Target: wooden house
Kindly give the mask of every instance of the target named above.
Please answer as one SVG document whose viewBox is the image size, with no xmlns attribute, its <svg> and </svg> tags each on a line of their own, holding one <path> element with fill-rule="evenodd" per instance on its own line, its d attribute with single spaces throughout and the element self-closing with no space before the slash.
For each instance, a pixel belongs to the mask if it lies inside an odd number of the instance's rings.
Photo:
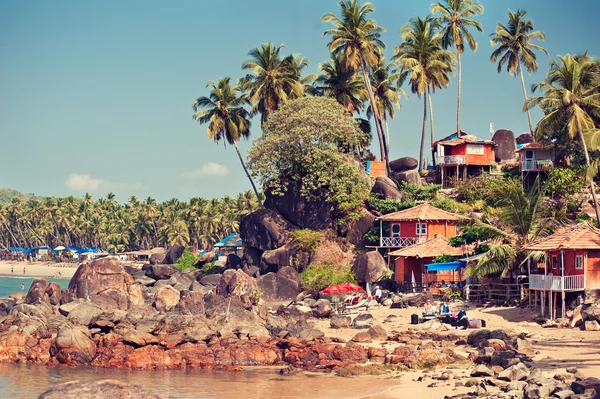
<svg viewBox="0 0 600 399">
<path fill-rule="evenodd" d="M 594 288 L 600 288 L 600 230 L 587 224 L 559 228 L 554 234 L 529 244 L 526 249 L 532 251 L 544 251 L 546 260 L 535 267 L 530 267 L 529 274 L 529 289 L 534 291 L 535 303 L 540 299 L 542 316 L 546 313 L 546 302 L 548 306 L 550 318 L 556 317 L 557 296 L 560 294 L 562 317 L 565 318 L 565 297 L 568 292 L 583 292 L 587 289 Z"/>
<path fill-rule="evenodd" d="M 495 163 L 494 142 L 490 140 L 486 140 L 473 135 L 462 132 L 452 134 L 442 139 L 435 142 L 432 149 L 436 166 L 440 172 L 442 186 L 447 187 L 455 180 L 462 180 L 491 171 L 491 167 Z"/>
<path fill-rule="evenodd" d="M 400 248 L 413 245 L 419 242 L 425 241 L 438 235 L 449 238 L 457 235 L 457 223 L 463 219 L 461 216 L 432 206 L 426 203 L 414 207 L 400 211 L 384 215 L 378 218 L 380 226 L 380 240 L 378 248 Z M 389 224 L 389 236 L 384 236 L 383 222 Z"/>
<path fill-rule="evenodd" d="M 554 151 L 550 144 L 544 145 L 538 142 L 531 143 L 527 143 L 515 151 L 518 155 L 519 163 L 519 169 L 521 173 L 524 188 L 527 192 L 532 187 L 538 178 L 544 178 L 547 174 L 548 170 L 554 166 Z"/>
<path fill-rule="evenodd" d="M 441 235 L 438 235 L 425 241 L 389 253 L 389 257 L 395 257 L 394 266 L 394 280 L 399 283 L 412 283 L 414 275 L 414 282 L 418 284 L 424 284 L 441 282 L 442 280 L 446 282 L 463 280 L 462 272 L 455 273 L 455 271 L 464 267 L 435 269 L 430 270 L 425 266 L 432 263 L 436 257 L 446 255 L 456 257 L 461 257 L 465 255 L 465 249 L 458 247 L 452 247 L 449 243 L 447 238 Z"/>
</svg>

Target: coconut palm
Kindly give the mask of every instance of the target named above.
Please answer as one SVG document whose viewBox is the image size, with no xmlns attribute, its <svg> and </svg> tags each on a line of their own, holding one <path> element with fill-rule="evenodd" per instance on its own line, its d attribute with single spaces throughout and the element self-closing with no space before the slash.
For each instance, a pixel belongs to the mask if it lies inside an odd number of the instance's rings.
<svg viewBox="0 0 600 399">
<path fill-rule="evenodd" d="M 490 60 L 494 64 L 499 58 L 497 70 L 499 74 L 506 63 L 506 71 L 516 77 L 517 72 L 519 73 L 524 97 L 527 101 L 527 94 L 523 74 L 523 66 L 526 68 L 528 73 L 537 72 L 538 66 L 535 50 L 549 54 L 543 47 L 532 43 L 533 40 L 545 40 L 545 34 L 540 31 L 534 31 L 533 24 L 531 19 L 525 18 L 526 12 L 522 10 L 512 11 L 508 9 L 508 23 L 504 25 L 497 21 L 496 32 L 491 34 L 491 45 L 496 48 L 491 55 Z M 527 108 L 527 114 L 530 133 L 533 134 L 533 129 L 531 119 L 530 110 Z"/>
<path fill-rule="evenodd" d="M 332 23 L 334 28 L 323 33 L 332 37 L 328 45 L 329 51 L 335 56 L 342 56 L 347 66 L 361 73 L 371 106 L 373 106 L 375 123 L 379 141 L 381 160 L 386 161 L 386 168 L 389 174 L 389 166 L 388 151 L 381 117 L 375 105 L 375 97 L 368 71 L 377 66 L 382 55 L 385 45 L 380 39 L 381 35 L 385 30 L 381 27 L 369 16 L 374 10 L 373 5 L 368 2 L 360 5 L 358 0 L 340 0 L 341 19 L 332 13 L 327 13 L 322 17 L 322 21 Z"/>
<path fill-rule="evenodd" d="M 206 85 L 212 89 L 208 97 L 201 97 L 193 104 L 194 112 L 193 119 L 198 120 L 200 124 L 209 123 L 208 130 L 208 137 L 218 143 L 223 139 L 235 148 L 243 168 L 250 182 L 261 207 L 262 205 L 258 191 L 247 169 L 236 142 L 243 138 L 247 139 L 250 134 L 250 126 L 249 113 L 243 106 L 248 102 L 239 85 L 231 86 L 229 77 L 220 78 L 216 84 L 211 81 Z"/>
<path fill-rule="evenodd" d="M 457 121 L 457 132 L 460 132 L 461 81 L 461 55 L 465 49 L 465 41 L 472 51 L 477 51 L 477 43 L 468 28 L 473 28 L 480 32 L 483 31 L 481 24 L 471 19 L 469 19 L 483 13 L 484 9 L 482 5 L 472 0 L 444 0 L 431 6 L 431 12 L 434 14 L 439 14 L 439 20 L 443 26 L 441 33 L 442 35 L 442 45 L 444 49 L 451 47 L 455 47 L 456 51 L 458 71 Z"/>
<path fill-rule="evenodd" d="M 568 54 L 564 56 L 559 56 L 558 61 L 552 60 L 546 79 L 539 84 L 533 86 L 533 92 L 540 91 L 542 96 L 533 96 L 526 101 L 523 109 L 530 109 L 537 105 L 545 112 L 545 116 L 539 121 L 535 129 L 535 134 L 537 138 L 557 132 L 563 132 L 569 140 L 579 139 L 586 160 L 587 174 L 595 209 L 596 219 L 600 224 L 600 215 L 591 166 L 586 136 L 598 136 L 597 121 L 600 116 L 600 70 L 598 62 L 586 55 L 574 56 Z M 592 149 L 597 149 L 596 142 Z"/>
<path fill-rule="evenodd" d="M 243 91 L 249 93 L 249 100 L 252 106 L 252 114 L 260 113 L 262 125 L 266 121 L 271 113 L 278 109 L 281 104 L 288 100 L 301 97 L 304 93 L 304 83 L 300 77 L 301 70 L 309 63 L 298 55 L 286 57 L 282 57 L 280 53 L 284 45 L 275 46 L 271 43 L 265 43 L 247 53 L 251 57 L 242 64 L 242 69 L 251 71 L 239 81 Z"/>
<path fill-rule="evenodd" d="M 314 84 L 315 90 L 318 94 L 334 98 L 351 113 L 358 112 L 362 110 L 364 102 L 368 96 L 362 79 L 356 73 L 353 69 L 348 67 L 340 56 L 334 55 L 331 60 L 323 63 L 318 66 L 321 73 L 316 79 Z"/>
<path fill-rule="evenodd" d="M 401 29 L 402 43 L 394 49 L 395 54 L 393 58 L 399 65 L 401 72 L 399 81 L 400 85 L 407 79 L 412 92 L 423 97 L 423 118 L 419 164 L 422 170 L 424 166 L 423 157 L 427 116 L 427 99 L 432 89 L 446 87 L 450 80 L 450 75 L 453 71 L 453 57 L 452 53 L 442 48 L 442 37 L 436 32 L 440 25 L 438 20 L 429 16 L 425 18 L 418 17 L 411 19 L 408 24 Z M 433 143 L 433 130 L 432 132 L 432 145 Z"/>
</svg>

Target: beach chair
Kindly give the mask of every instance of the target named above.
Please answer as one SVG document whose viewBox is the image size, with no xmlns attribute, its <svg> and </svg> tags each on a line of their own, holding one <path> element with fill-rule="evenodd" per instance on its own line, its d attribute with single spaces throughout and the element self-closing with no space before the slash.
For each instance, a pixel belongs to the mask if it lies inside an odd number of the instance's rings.
<svg viewBox="0 0 600 399">
<path fill-rule="evenodd" d="M 342 313 L 356 309 L 365 308 L 365 310 L 369 310 L 372 301 L 368 299 L 363 299 L 354 305 L 350 305 L 342 306 L 338 307 L 338 313 Z"/>
</svg>

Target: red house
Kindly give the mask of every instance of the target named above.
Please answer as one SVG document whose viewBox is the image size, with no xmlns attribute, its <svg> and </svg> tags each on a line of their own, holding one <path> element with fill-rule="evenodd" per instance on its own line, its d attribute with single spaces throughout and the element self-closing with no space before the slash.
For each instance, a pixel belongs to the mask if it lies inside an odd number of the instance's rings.
<svg viewBox="0 0 600 399">
<path fill-rule="evenodd" d="M 461 216 L 443 210 L 425 203 L 414 207 L 397 212 L 384 215 L 378 218 L 380 225 L 380 243 L 379 247 L 388 248 L 399 248 L 409 246 L 426 240 L 434 237 L 438 235 L 449 238 L 453 237 L 457 235 L 457 222 L 463 219 Z M 389 223 L 389 236 L 383 237 L 383 222 Z"/>
<path fill-rule="evenodd" d="M 495 143 L 461 131 L 450 135 L 433 143 L 433 150 L 435 162 L 441 173 L 441 180 L 443 187 L 447 187 L 454 179 L 461 180 L 487 172 L 491 172 L 491 167 L 495 162 L 495 158 L 494 149 Z"/>
<path fill-rule="evenodd" d="M 535 291 L 535 304 L 540 294 L 541 311 L 544 316 L 547 301 L 551 319 L 556 317 L 557 296 L 560 292 L 561 300 L 562 317 L 565 318 L 565 297 L 568 292 L 584 291 L 590 288 L 600 288 L 600 230 L 587 224 L 580 224 L 575 226 L 560 228 L 553 234 L 528 245 L 525 249 L 533 251 L 543 251 L 545 255 L 545 262 L 538 264 L 536 269 L 529 271 L 529 289 Z"/>
</svg>

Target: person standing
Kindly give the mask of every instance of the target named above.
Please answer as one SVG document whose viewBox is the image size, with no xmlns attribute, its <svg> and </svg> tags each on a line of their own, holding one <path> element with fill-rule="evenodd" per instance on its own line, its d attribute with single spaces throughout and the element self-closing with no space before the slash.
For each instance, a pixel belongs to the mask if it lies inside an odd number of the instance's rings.
<svg viewBox="0 0 600 399">
<path fill-rule="evenodd" d="M 379 286 L 376 286 L 375 289 L 375 298 L 378 304 L 378 307 L 379 309 L 381 305 L 382 291 Z"/>
</svg>

